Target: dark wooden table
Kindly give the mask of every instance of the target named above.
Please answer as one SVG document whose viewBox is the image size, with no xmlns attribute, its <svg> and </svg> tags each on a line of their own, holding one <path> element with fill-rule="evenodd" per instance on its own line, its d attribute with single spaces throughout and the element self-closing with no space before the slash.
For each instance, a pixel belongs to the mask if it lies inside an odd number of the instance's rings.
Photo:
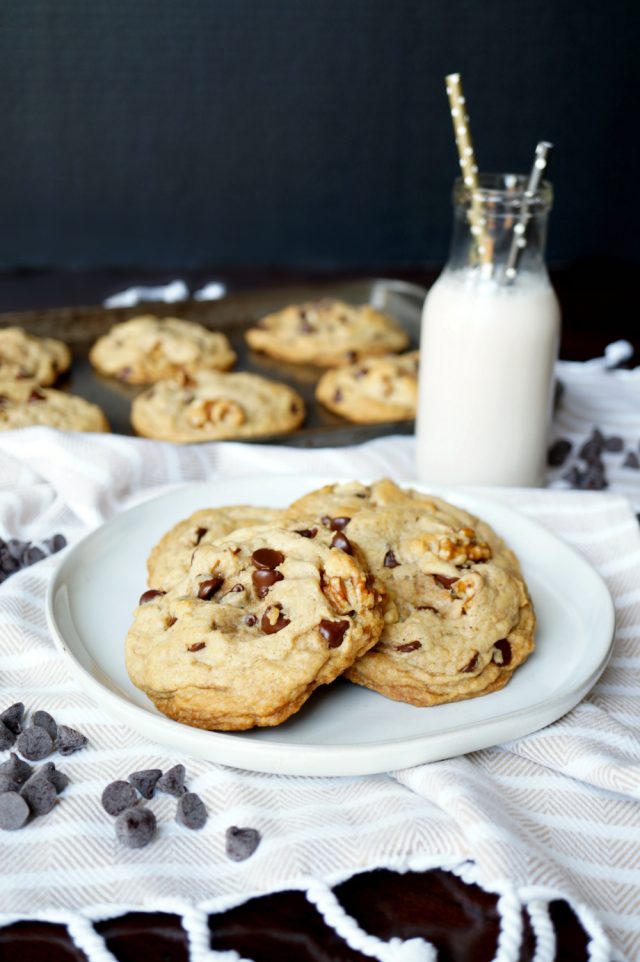
<svg viewBox="0 0 640 962">
<path fill-rule="evenodd" d="M 335 890 L 343 905 L 365 930 L 383 939 L 425 937 L 437 947 L 439 962 L 490 962 L 496 954 L 499 923 L 495 897 L 440 870 L 402 875 L 381 869 L 357 875 Z M 210 920 L 212 949 L 233 950 L 258 962 L 362 962 L 367 957 L 349 948 L 325 923 L 300 892 L 283 892 L 254 899 Z M 133 284 L 158 284 L 181 276 L 194 291 L 208 280 L 222 280 L 230 290 L 276 286 L 289 282 L 347 277 L 344 272 L 299 271 L 295 273 L 261 269 L 238 271 L 212 269 L 187 272 L 148 271 L 69 273 L 49 271 L 0 274 L 0 312 L 100 303 L 104 297 Z M 632 306 L 635 302 L 637 266 L 601 261 L 552 270 L 552 277 L 563 309 L 562 357 L 569 359 L 584 359 L 600 354 L 610 341 L 626 337 L 640 353 L 640 333 Z M 188 962 L 187 942 L 178 917 L 165 914 L 134 913 L 95 926 L 120 962 Z M 43 923 L 21 922 L 0 930 L 0 959 L 35 962 L 80 962 L 86 958 L 70 941 L 63 926 Z M 567 962 L 583 962 L 587 957 L 587 936 L 568 904 L 559 900 L 550 906 L 557 937 L 557 959 Z M 437 270 L 398 270 L 376 266 L 360 275 L 397 277 L 427 286 L 437 277 Z M 535 943 L 528 917 L 523 913 L 524 937 L 520 962 L 532 960 Z"/>
</svg>

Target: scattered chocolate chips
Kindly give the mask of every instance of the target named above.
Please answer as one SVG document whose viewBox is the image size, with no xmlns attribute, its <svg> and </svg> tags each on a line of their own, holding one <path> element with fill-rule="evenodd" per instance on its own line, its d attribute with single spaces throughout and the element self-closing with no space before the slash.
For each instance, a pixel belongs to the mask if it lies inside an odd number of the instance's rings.
<svg viewBox="0 0 640 962">
<path fill-rule="evenodd" d="M 495 643 L 494 647 L 499 653 L 500 657 L 496 658 L 496 652 L 494 652 L 493 661 L 498 664 L 509 665 L 512 658 L 512 652 L 510 643 L 505 639 L 501 639 Z"/>
<path fill-rule="evenodd" d="M 251 560 L 254 566 L 259 569 L 266 570 L 273 570 L 285 561 L 284 556 L 281 552 L 276 550 L 267 548 L 260 548 L 253 552 Z"/>
<path fill-rule="evenodd" d="M 605 451 L 613 453 L 620 453 L 624 448 L 624 443 L 622 438 L 618 436 L 609 436 L 604 439 L 603 446 Z"/>
<path fill-rule="evenodd" d="M 148 800 L 152 798 L 157 784 L 162 775 L 161 769 L 151 769 L 149 770 L 142 770 L 132 773 L 128 776 L 128 780 L 133 787 L 139 792 L 142 797 Z"/>
<path fill-rule="evenodd" d="M 144 847 L 151 842 L 155 834 L 156 828 L 156 819 L 154 814 L 150 809 L 143 807 L 127 808 L 118 815 L 115 826 L 118 839 L 128 848 L 135 849 Z"/>
<path fill-rule="evenodd" d="M 33 761 L 41 760 L 51 754 L 54 749 L 54 743 L 49 733 L 43 728 L 36 726 L 29 726 L 22 731 L 17 739 L 17 746 L 18 750 L 23 757 Z"/>
<path fill-rule="evenodd" d="M 479 660 L 479 654 L 476 652 L 471 658 L 468 662 L 460 671 L 463 673 L 469 673 L 475 670 L 478 664 Z"/>
<path fill-rule="evenodd" d="M 414 651 L 419 649 L 422 647 L 422 643 L 418 639 L 410 642 L 395 647 L 395 650 L 399 652 L 406 653 Z"/>
<path fill-rule="evenodd" d="M 623 463 L 623 467 L 631 468 L 636 470 L 640 468 L 640 460 L 637 454 L 633 451 L 629 451 L 627 454 Z"/>
<path fill-rule="evenodd" d="M 343 531 L 348 525 L 351 519 L 350 517 L 344 516 L 340 516 L 332 518 L 327 515 L 321 518 L 322 524 L 334 531 Z"/>
<path fill-rule="evenodd" d="M 57 735 L 57 725 L 53 717 L 46 711 L 39 710 L 34 713 L 32 717 L 32 724 L 47 731 L 53 741 L 55 742 Z"/>
<path fill-rule="evenodd" d="M 319 624 L 319 630 L 321 635 L 330 649 L 337 648 L 342 644 L 346 630 L 349 626 L 349 622 L 345 620 L 335 622 L 327 619 L 322 619 Z"/>
<path fill-rule="evenodd" d="M 37 816 L 47 814 L 55 806 L 57 799 L 57 790 L 51 781 L 45 776 L 37 773 L 25 783 L 20 792 L 21 797 L 26 801 L 32 815 Z"/>
<path fill-rule="evenodd" d="M 88 741 L 87 737 L 71 727 L 60 725 L 58 727 L 57 748 L 61 755 L 68 755 L 85 747 Z"/>
<path fill-rule="evenodd" d="M 187 651 L 194 653 L 200 651 L 206 647 L 206 642 L 197 642 L 187 647 Z"/>
<path fill-rule="evenodd" d="M 283 575 L 276 570 L 272 570 L 258 569 L 252 573 L 252 581 L 260 598 L 264 598 L 268 592 L 270 587 L 277 582 L 284 580 Z"/>
<path fill-rule="evenodd" d="M 0 829 L 7 830 L 13 830 L 20 829 L 27 821 L 30 814 L 29 807 L 25 799 L 15 792 L 8 792 L 0 795 Z"/>
<path fill-rule="evenodd" d="M 43 542 L 44 549 L 34 544 L 16 539 L 9 539 L 5 541 L 0 538 L 0 582 L 4 581 L 8 576 L 43 559 L 47 556 L 47 552 L 54 553 L 66 545 L 66 540 L 63 535 L 55 535 L 50 539 Z M 61 539 L 64 544 L 59 544 Z"/>
<path fill-rule="evenodd" d="M 261 840 L 260 834 L 257 829 L 249 828 L 240 828 L 233 826 L 227 829 L 225 835 L 225 848 L 227 856 L 232 860 L 237 862 L 246 860 L 255 852 Z"/>
<path fill-rule="evenodd" d="M 161 776 L 156 783 L 156 787 L 158 791 L 177 797 L 182 796 L 187 791 L 184 785 L 185 773 L 185 769 L 184 765 L 178 764 L 170 769 Z"/>
<path fill-rule="evenodd" d="M 303 537 L 311 539 L 315 538 L 317 534 L 318 529 L 314 527 L 309 529 L 295 529 L 295 533 Z"/>
<path fill-rule="evenodd" d="M 13 746 L 16 740 L 16 734 L 7 725 L 0 721 L 0 752 Z"/>
<path fill-rule="evenodd" d="M 224 576 L 216 576 L 200 583 L 198 591 L 198 598 L 202 600 L 209 601 L 224 583 Z"/>
<path fill-rule="evenodd" d="M 180 797 L 177 805 L 176 816 L 177 822 L 192 830 L 199 830 L 205 825 L 207 818 L 207 813 L 206 808 L 202 800 L 196 793 L 188 792 Z"/>
<path fill-rule="evenodd" d="M 109 815 L 116 816 L 135 805 L 137 801 L 137 796 L 135 788 L 128 782 L 121 780 L 116 780 L 107 785 L 104 790 L 101 797 L 101 804 L 104 809 Z"/>
<path fill-rule="evenodd" d="M 341 531 L 337 531 L 334 535 L 331 542 L 331 546 L 342 550 L 347 554 L 352 555 L 353 551 L 351 543 L 346 536 Z"/>
<path fill-rule="evenodd" d="M 281 605 L 277 604 L 268 606 L 261 618 L 261 628 L 264 634 L 273 634 L 278 632 L 290 624 L 290 620 L 283 615 L 281 609 Z"/>
<path fill-rule="evenodd" d="M 559 467 L 564 464 L 572 449 L 572 445 L 570 441 L 563 438 L 558 438 L 549 448 L 547 458 L 548 465 L 552 467 Z"/>
<path fill-rule="evenodd" d="M 389 549 L 385 554 L 383 563 L 385 568 L 394 568 L 400 565 L 393 551 Z"/>
<path fill-rule="evenodd" d="M 449 590 L 454 583 L 459 580 L 458 577 L 450 577 L 439 574 L 434 574 L 433 577 L 436 582 L 444 589 Z"/>
<path fill-rule="evenodd" d="M 154 598 L 165 595 L 167 593 L 165 591 L 154 589 L 149 589 L 142 593 L 139 599 L 139 605 L 143 605 L 153 600 Z"/>
<path fill-rule="evenodd" d="M 32 768 L 28 763 L 21 759 L 16 754 L 12 752 L 9 759 L 0 765 L 0 773 L 8 775 L 19 784 L 25 783 L 32 773 Z"/>
</svg>

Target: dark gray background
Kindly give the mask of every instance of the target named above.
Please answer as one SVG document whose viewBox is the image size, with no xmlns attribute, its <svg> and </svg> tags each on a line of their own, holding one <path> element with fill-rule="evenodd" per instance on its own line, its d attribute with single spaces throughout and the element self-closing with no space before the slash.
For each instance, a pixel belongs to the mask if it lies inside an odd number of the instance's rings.
<svg viewBox="0 0 640 962">
<path fill-rule="evenodd" d="M 0 0 L 0 267 L 53 267 L 250 265 L 362 267 L 440 263 L 446 255 L 450 221 L 450 187 L 457 165 L 443 78 L 450 70 L 462 71 L 481 170 L 528 170 L 536 140 L 547 138 L 557 145 L 550 174 L 557 191 L 548 251 L 554 262 L 602 256 L 632 260 L 640 258 L 638 118 L 640 5 L 636 0 L 197 0 Z"/>
</svg>

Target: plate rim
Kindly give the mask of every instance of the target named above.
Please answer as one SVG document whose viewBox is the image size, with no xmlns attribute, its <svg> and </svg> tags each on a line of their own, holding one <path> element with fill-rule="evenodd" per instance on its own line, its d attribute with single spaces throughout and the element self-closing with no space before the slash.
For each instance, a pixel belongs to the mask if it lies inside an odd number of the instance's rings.
<svg viewBox="0 0 640 962">
<path fill-rule="evenodd" d="M 63 576 L 88 544 L 104 536 L 105 529 L 126 523 L 128 518 L 165 500 L 170 502 L 191 490 L 255 481 L 255 475 L 242 474 L 180 483 L 136 502 L 86 533 L 68 549 L 47 584 L 45 607 L 47 623 L 56 647 L 87 690 L 87 684 L 101 708 L 106 698 L 113 715 L 147 738 L 166 747 L 175 747 L 175 742 L 187 739 L 196 744 L 184 749 L 219 764 L 260 772 L 309 775 L 354 775 L 379 773 L 417 765 L 501 744 L 499 740 L 487 740 L 487 730 L 508 722 L 521 722 L 533 715 L 543 719 L 542 723 L 515 725 L 520 730 L 503 741 L 509 741 L 541 729 L 564 715 L 579 703 L 602 675 L 610 659 L 615 638 L 615 604 L 604 578 L 575 548 L 536 520 L 492 495 L 495 490 L 469 486 L 433 485 L 413 479 L 396 481 L 400 485 L 443 497 L 455 504 L 455 496 L 467 497 L 515 516 L 561 546 L 598 586 L 607 607 L 605 614 L 607 643 L 589 675 L 567 688 L 553 692 L 534 704 L 504 712 L 477 722 L 479 736 L 474 740 L 468 722 L 451 725 L 439 731 L 362 743 L 339 745 L 316 742 L 289 742 L 286 738 L 252 742 L 243 736 L 247 733 L 209 731 L 185 725 L 137 704 L 104 683 L 81 663 L 66 641 L 56 619 L 55 606 L 60 592 L 69 590 Z M 353 480 L 353 475 L 329 474 L 298 475 L 290 473 L 265 474 L 264 479 L 271 483 L 299 481 L 301 486 L 310 491 L 322 485 Z M 406 745 L 415 752 L 425 742 L 424 760 L 400 766 L 374 764 L 368 757 L 384 750 Z M 462 735 L 474 746 L 453 752 L 426 751 L 427 747 L 438 739 L 454 741 Z M 303 755 L 314 757 L 314 765 L 292 766 L 279 756 L 296 757 Z M 262 753 L 277 757 L 270 764 L 251 757 Z M 244 757 L 236 765 L 228 756 L 234 754 L 234 746 Z M 151 727 L 158 730 L 158 735 L 148 733 Z M 203 750 L 205 745 L 213 747 L 214 751 Z"/>
</svg>

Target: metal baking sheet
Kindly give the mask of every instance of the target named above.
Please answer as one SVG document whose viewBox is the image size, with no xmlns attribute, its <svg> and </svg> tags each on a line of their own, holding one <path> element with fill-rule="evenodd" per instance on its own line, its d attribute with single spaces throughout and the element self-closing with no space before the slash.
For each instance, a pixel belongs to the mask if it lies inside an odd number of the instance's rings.
<svg viewBox="0 0 640 962">
<path fill-rule="evenodd" d="M 43 310 L 0 314 L 0 327 L 18 325 L 34 335 L 56 337 L 67 343 L 73 352 L 74 360 L 70 371 L 55 387 L 80 395 L 99 405 L 105 411 L 114 434 L 134 435 L 129 419 L 131 400 L 145 387 L 129 385 L 97 374 L 88 361 L 89 348 L 98 337 L 104 334 L 117 322 L 145 313 L 189 319 L 226 334 L 239 357 L 234 370 L 252 372 L 290 385 L 301 394 L 307 407 L 307 418 L 296 432 L 250 440 L 255 443 L 276 443 L 305 447 L 342 446 L 393 433 L 410 434 L 414 429 L 414 421 L 398 421 L 372 425 L 353 424 L 327 410 L 315 400 L 314 390 L 323 369 L 311 365 L 280 362 L 250 350 L 244 341 L 244 331 L 266 314 L 291 304 L 326 297 L 336 297 L 354 304 L 368 303 L 394 316 L 409 333 L 412 347 L 418 347 L 421 310 L 426 291 L 420 287 L 406 282 L 383 279 L 358 279 L 324 283 L 303 283 L 291 286 L 233 293 L 218 300 L 202 302 L 189 300 L 173 304 L 147 301 L 133 308 L 106 309 L 99 306 Z"/>
</svg>

